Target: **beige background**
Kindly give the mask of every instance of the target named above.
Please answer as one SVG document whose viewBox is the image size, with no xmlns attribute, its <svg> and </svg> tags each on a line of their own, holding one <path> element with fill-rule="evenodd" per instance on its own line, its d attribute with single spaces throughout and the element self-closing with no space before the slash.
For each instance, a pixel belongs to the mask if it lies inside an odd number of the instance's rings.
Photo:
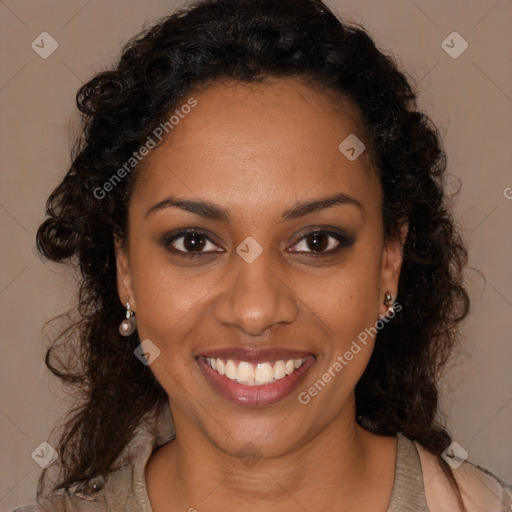
<svg viewBox="0 0 512 512">
<path fill-rule="evenodd" d="M 36 482 L 41 470 L 30 454 L 48 435 L 51 427 L 65 408 L 57 380 L 50 376 L 43 363 L 44 345 L 40 338 L 42 324 L 71 304 L 70 287 L 61 267 L 43 263 L 32 254 L 35 232 L 43 217 L 44 202 L 69 165 L 75 93 L 80 84 L 115 60 L 123 43 L 152 20 L 171 12 L 176 2 L 165 0 L 71 0 L 7 0 L 0 2 L 2 63 L 0 78 L 1 131 L 0 228 L 0 310 L 3 356 L 0 360 L 0 511 L 34 502 Z M 415 79 L 421 95 L 420 104 L 433 118 L 445 139 L 451 173 L 462 179 L 463 187 L 457 201 L 457 212 L 470 248 L 470 265 L 481 270 L 487 278 L 486 286 L 477 272 L 468 270 L 474 309 L 464 328 L 465 344 L 463 364 L 455 367 L 446 380 L 444 404 L 455 439 L 469 452 L 469 458 L 512 482 L 512 382 L 509 363 L 512 359 L 512 298 L 511 245 L 512 205 L 511 141 L 512 111 L 511 28 L 512 2 L 505 0 L 457 1 L 387 0 L 331 0 L 329 4 L 352 20 L 363 24 L 374 36 L 380 49 L 392 49 L 402 67 Z M 47 59 L 42 59 L 30 45 L 43 30 L 49 32 L 58 43 L 58 49 Z M 470 44 L 460 57 L 454 60 L 440 47 L 443 40 L 455 30 Z"/>
</svg>

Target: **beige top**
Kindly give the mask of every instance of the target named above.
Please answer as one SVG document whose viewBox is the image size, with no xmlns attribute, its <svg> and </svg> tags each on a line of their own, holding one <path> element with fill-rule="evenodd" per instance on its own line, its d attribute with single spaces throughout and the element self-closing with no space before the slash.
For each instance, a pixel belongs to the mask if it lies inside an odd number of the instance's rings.
<svg viewBox="0 0 512 512">
<path fill-rule="evenodd" d="M 48 497 L 39 504 L 38 512 L 153 512 L 150 503 L 145 483 L 145 466 L 152 452 L 157 448 L 175 437 L 172 427 L 168 422 L 171 415 L 167 415 L 152 434 L 147 430 L 140 431 L 136 438 L 136 454 L 132 461 L 105 476 L 99 476 L 87 482 L 78 482 L 66 490 L 61 489 L 50 493 Z M 418 444 L 401 434 L 397 434 L 397 453 L 394 484 L 387 512 L 458 512 L 454 492 L 438 466 L 436 458 Z M 507 484 L 483 468 L 474 465 L 466 461 L 453 471 L 461 489 L 467 512 L 512 512 L 512 486 Z"/>
</svg>

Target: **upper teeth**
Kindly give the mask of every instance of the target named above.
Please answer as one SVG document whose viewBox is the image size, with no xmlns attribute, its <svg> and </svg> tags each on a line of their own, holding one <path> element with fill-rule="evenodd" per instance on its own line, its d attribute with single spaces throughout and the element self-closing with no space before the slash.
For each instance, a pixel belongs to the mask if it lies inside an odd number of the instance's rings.
<svg viewBox="0 0 512 512">
<path fill-rule="evenodd" d="M 233 360 L 228 360 L 216 358 L 205 358 L 208 364 L 221 375 L 224 375 L 231 380 L 235 380 L 240 383 L 248 385 L 260 385 L 272 383 L 291 374 L 297 369 L 303 365 L 306 360 L 305 358 L 300 359 L 280 360 L 273 362 L 275 363 L 267 362 L 254 364 L 244 361 L 237 362 Z"/>
</svg>

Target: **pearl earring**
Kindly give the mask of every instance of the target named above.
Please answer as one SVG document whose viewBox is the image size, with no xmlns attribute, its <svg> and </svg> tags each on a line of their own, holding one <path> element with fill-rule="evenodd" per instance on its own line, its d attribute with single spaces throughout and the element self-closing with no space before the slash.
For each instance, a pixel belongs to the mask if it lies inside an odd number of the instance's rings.
<svg viewBox="0 0 512 512">
<path fill-rule="evenodd" d="M 131 307 L 127 299 L 126 306 L 126 315 L 119 327 L 119 333 L 123 336 L 130 336 L 135 331 L 136 327 L 136 320 L 134 316 L 134 312 L 131 311 Z"/>
</svg>

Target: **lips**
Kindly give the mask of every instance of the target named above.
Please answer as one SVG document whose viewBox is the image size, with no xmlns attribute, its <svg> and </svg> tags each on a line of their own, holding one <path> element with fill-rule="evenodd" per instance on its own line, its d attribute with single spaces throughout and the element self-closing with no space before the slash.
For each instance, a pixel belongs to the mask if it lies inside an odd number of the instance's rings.
<svg viewBox="0 0 512 512">
<path fill-rule="evenodd" d="M 277 348 L 233 347 L 206 352 L 196 358 L 198 364 L 207 381 L 214 390 L 227 400 L 238 405 L 259 406 L 269 405 L 281 401 L 292 393 L 302 383 L 308 370 L 315 363 L 315 357 L 309 352 Z"/>
</svg>

